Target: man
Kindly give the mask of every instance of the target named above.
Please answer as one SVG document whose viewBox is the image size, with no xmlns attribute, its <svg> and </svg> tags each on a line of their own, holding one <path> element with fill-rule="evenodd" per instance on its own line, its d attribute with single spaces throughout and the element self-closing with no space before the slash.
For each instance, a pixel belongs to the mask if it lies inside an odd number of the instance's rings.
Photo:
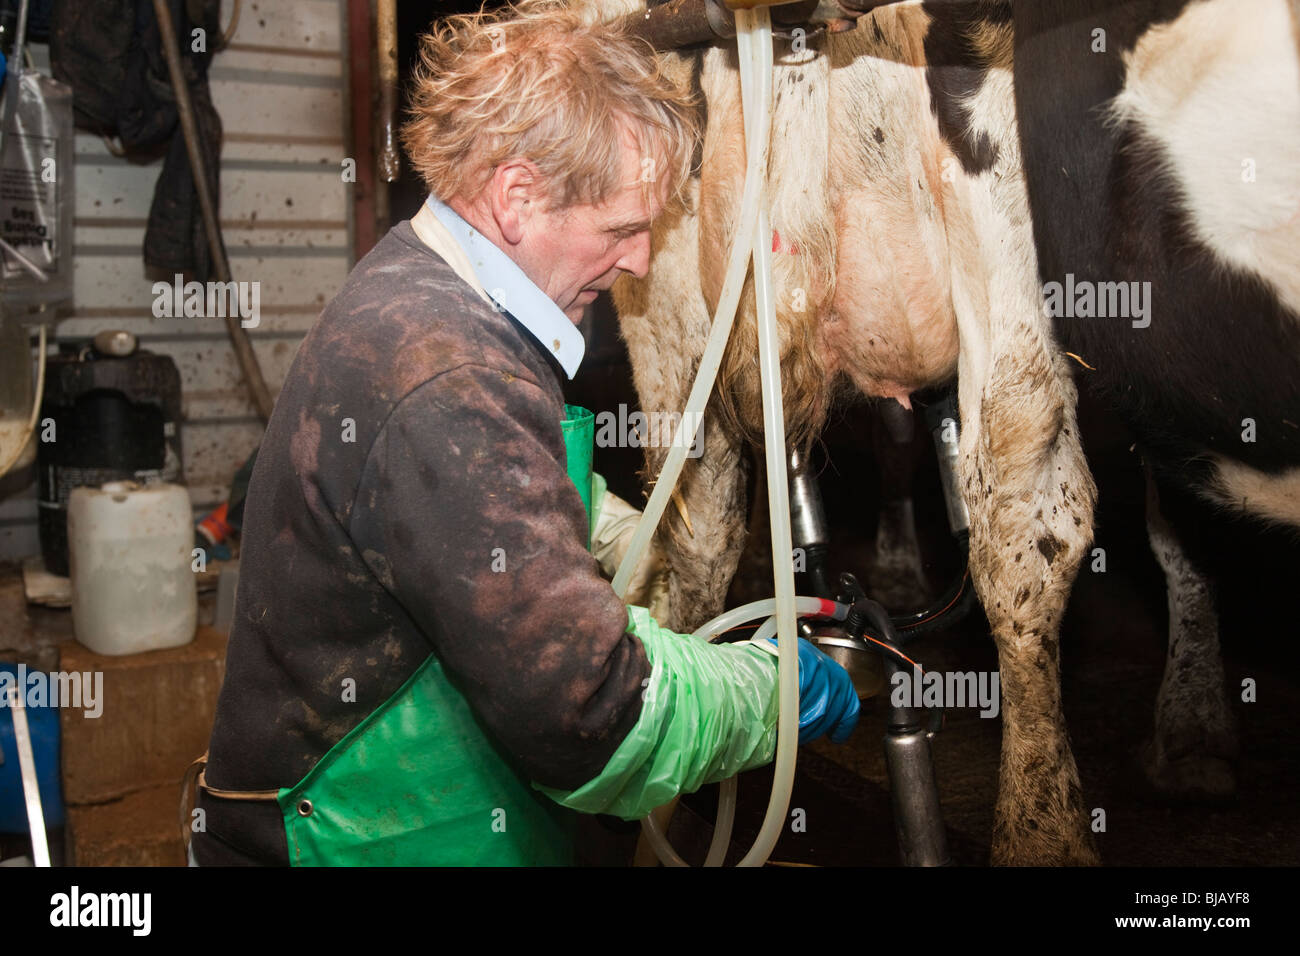
<svg viewBox="0 0 1300 956">
<path fill-rule="evenodd" d="M 621 603 L 588 551 L 589 520 L 567 439 L 559 374 L 574 375 L 585 345 L 575 326 L 585 306 L 623 274 L 648 270 L 650 221 L 680 193 L 696 137 L 688 100 L 636 42 L 584 24 L 553 4 L 522 5 L 514 17 L 452 17 L 425 39 L 405 146 L 433 195 L 414 220 L 398 224 L 357 267 L 303 342 L 268 425 L 248 494 L 240 589 L 201 799 L 205 825 L 192 842 L 198 864 L 553 864 L 570 862 L 572 809 L 638 818 L 677 794 L 771 760 L 775 746 L 776 659 L 752 644 L 711 646 L 663 630 L 645 610 Z M 843 669 L 801 641 L 801 736 L 847 737 L 857 718 L 857 700 Z"/>
</svg>

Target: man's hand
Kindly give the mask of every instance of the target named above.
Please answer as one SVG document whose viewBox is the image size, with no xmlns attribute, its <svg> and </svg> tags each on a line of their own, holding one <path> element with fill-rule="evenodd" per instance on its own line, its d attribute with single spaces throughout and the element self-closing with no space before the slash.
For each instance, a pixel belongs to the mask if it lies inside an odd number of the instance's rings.
<svg viewBox="0 0 1300 956">
<path fill-rule="evenodd" d="M 800 637 L 798 644 L 800 707 L 800 743 L 803 744 L 829 733 L 831 741 L 838 744 L 846 742 L 856 725 L 860 710 L 860 703 L 850 677 L 840 665 L 808 641 Z M 776 638 L 768 638 L 773 645 L 777 644 Z"/>
</svg>

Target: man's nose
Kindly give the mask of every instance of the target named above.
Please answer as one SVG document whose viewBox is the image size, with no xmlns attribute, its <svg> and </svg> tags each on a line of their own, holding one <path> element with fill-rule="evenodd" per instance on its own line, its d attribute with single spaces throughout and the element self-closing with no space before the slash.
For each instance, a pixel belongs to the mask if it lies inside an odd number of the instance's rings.
<svg viewBox="0 0 1300 956">
<path fill-rule="evenodd" d="M 628 239 L 626 248 L 616 266 L 626 272 L 630 273 L 639 279 L 645 278 L 649 268 L 651 244 L 651 234 L 649 230 L 645 230 Z"/>
</svg>

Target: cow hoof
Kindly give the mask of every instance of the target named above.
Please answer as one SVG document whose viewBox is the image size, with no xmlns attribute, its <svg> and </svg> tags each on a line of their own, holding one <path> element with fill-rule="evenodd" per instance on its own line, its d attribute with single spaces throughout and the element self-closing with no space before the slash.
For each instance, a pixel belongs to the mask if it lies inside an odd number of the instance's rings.
<svg viewBox="0 0 1300 956">
<path fill-rule="evenodd" d="M 1236 777 L 1233 763 L 1227 758 L 1207 753 L 1188 753 L 1174 757 L 1152 744 L 1148 744 L 1143 755 L 1142 767 L 1145 778 L 1157 793 L 1167 799 L 1199 803 L 1222 803 L 1232 800 L 1236 794 Z"/>
<path fill-rule="evenodd" d="M 1101 866 L 1100 855 L 1090 841 L 1083 843 L 1072 842 L 1068 844 L 1057 841 L 1050 843 L 1031 841 L 1019 841 L 1015 846 L 1000 846 L 995 843 L 991 856 L 991 864 L 997 866 Z"/>
<path fill-rule="evenodd" d="M 1044 827 L 1031 817 L 1022 825 L 1008 826 L 1004 823 L 995 823 L 992 845 L 991 862 L 993 866 L 1100 866 L 1101 860 L 1094 838 L 1083 820 L 1060 820 L 1061 827 Z"/>
<path fill-rule="evenodd" d="M 1147 780 L 1160 795 L 1168 799 L 1198 803 L 1220 803 L 1232 800 L 1236 794 L 1236 781 L 1234 768 L 1227 760 L 1206 755 L 1191 755 L 1167 762 L 1157 767 L 1144 767 Z"/>
</svg>

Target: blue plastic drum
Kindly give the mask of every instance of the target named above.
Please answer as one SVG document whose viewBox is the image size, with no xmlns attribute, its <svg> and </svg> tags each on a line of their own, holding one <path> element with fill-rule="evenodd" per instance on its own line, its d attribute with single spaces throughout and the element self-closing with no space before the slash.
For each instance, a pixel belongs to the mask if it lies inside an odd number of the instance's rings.
<svg viewBox="0 0 1300 956">
<path fill-rule="evenodd" d="M 18 668 L 12 663 L 0 662 L 0 673 L 9 676 L 0 678 L 0 833 L 27 833 L 29 829 L 12 714 L 7 705 L 7 696 L 3 691 L 18 684 Z M 27 721 L 30 733 L 45 824 L 48 829 L 63 826 L 64 814 L 60 782 L 60 727 L 58 710 L 47 701 L 44 706 L 26 708 Z M 28 701 L 25 687 L 17 687 Z M 28 669 L 25 674 L 30 677 L 38 672 Z"/>
</svg>

